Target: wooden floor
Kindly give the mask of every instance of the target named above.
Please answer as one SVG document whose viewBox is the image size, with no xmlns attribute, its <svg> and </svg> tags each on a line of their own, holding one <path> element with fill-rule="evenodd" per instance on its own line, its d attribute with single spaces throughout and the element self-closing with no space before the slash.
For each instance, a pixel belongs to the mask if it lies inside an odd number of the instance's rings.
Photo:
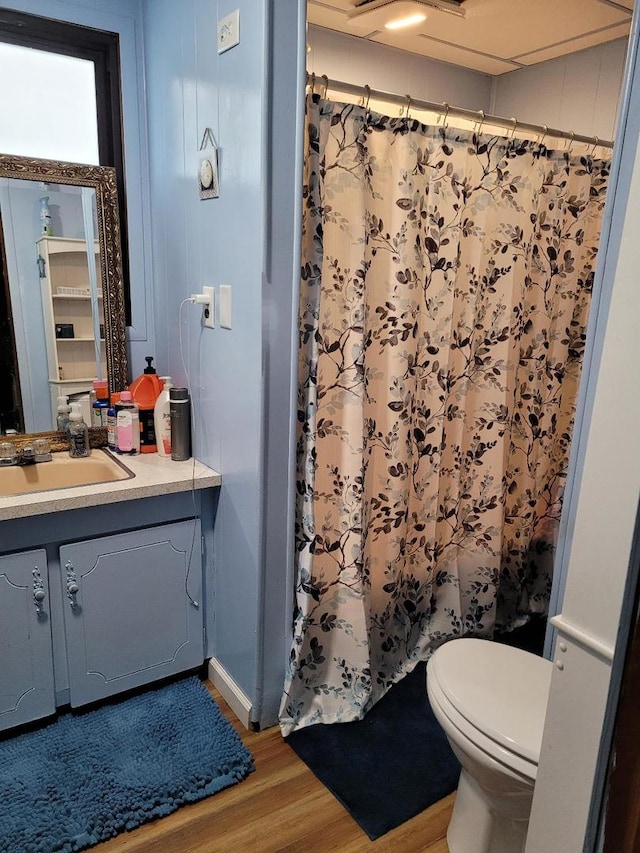
<svg viewBox="0 0 640 853">
<path fill-rule="evenodd" d="M 351 853 L 374 850 L 378 853 L 448 853 L 445 835 L 453 803 L 453 794 L 374 842 L 370 841 L 348 813 L 285 743 L 277 727 L 258 733 L 247 732 L 212 685 L 206 682 L 208 688 L 254 757 L 256 770 L 240 783 L 197 803 L 183 807 L 173 814 L 91 848 L 96 853 L 224 853 Z"/>
</svg>

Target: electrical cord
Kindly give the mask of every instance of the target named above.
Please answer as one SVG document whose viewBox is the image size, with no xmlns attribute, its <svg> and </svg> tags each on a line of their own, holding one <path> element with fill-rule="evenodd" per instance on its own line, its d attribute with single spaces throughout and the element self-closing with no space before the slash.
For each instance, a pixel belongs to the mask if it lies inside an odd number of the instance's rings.
<svg viewBox="0 0 640 853">
<path fill-rule="evenodd" d="M 185 593 L 193 607 L 199 608 L 199 604 L 191 595 L 188 588 L 188 581 L 192 563 L 197 525 L 197 508 L 195 492 L 195 467 L 196 461 L 192 446 L 191 458 L 192 462 L 191 494 L 194 516 L 191 545 L 189 551 L 187 571 L 185 577 Z M 188 387 L 192 389 L 192 384 L 190 374 L 185 362 L 182 333 L 182 312 L 184 305 L 188 303 L 197 304 L 208 304 L 210 300 L 201 294 L 194 294 L 180 302 L 179 315 L 179 347 L 182 367 L 187 380 Z M 195 395 L 191 392 L 189 396 L 192 432 L 197 422 L 196 418 Z M 190 340 L 187 336 L 187 348 Z"/>
</svg>

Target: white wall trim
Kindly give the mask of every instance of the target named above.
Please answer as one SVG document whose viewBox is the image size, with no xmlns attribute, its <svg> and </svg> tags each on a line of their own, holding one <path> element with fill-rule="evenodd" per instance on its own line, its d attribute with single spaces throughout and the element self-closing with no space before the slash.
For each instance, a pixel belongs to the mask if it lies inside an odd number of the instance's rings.
<svg viewBox="0 0 640 853">
<path fill-rule="evenodd" d="M 210 658 L 208 668 L 208 675 L 210 680 L 219 691 L 239 720 L 247 729 L 251 728 L 252 703 L 249 698 L 216 658 Z"/>
<path fill-rule="evenodd" d="M 640 473 L 640 398 L 631 390 L 640 387 L 640 362 L 637 357 L 638 261 L 640 257 L 637 235 L 640 229 L 640 211 L 634 201 L 640 193 L 640 61 L 640 8 L 636 5 L 608 197 L 605 236 L 597 266 L 599 302 L 588 336 L 583 371 L 584 389 L 573 441 L 580 440 L 574 456 L 573 484 L 568 505 L 565 500 L 562 516 L 569 519 L 563 542 L 563 567 L 566 572 L 560 627 L 571 626 L 583 635 L 576 640 L 565 631 L 566 643 L 556 643 L 558 665 L 553 671 L 525 853 L 546 853 L 550 850 L 590 851 L 604 793 L 608 757 L 606 740 L 614 709 L 609 700 L 612 672 L 612 662 L 584 646 L 585 636 L 596 640 L 607 651 L 625 641 L 621 624 L 629 567 L 635 551 Z"/>
<path fill-rule="evenodd" d="M 590 633 L 569 620 L 562 614 L 549 618 L 549 622 L 556 628 L 558 632 L 570 638 L 587 650 L 595 653 L 607 661 L 612 662 L 614 655 L 614 649 L 609 645 L 599 640 Z"/>
</svg>

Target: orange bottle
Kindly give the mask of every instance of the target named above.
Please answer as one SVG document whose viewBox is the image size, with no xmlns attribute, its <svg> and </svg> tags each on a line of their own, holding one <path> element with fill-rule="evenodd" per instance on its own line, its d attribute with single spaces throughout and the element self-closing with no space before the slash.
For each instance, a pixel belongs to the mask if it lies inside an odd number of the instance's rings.
<svg viewBox="0 0 640 853">
<path fill-rule="evenodd" d="M 152 367 L 153 357 L 145 357 L 147 365 L 143 372 L 129 387 L 134 402 L 138 405 L 140 422 L 140 451 L 143 453 L 156 452 L 157 448 L 154 424 L 154 409 L 155 403 L 163 388 L 163 383 L 157 375 L 156 370 Z"/>
</svg>

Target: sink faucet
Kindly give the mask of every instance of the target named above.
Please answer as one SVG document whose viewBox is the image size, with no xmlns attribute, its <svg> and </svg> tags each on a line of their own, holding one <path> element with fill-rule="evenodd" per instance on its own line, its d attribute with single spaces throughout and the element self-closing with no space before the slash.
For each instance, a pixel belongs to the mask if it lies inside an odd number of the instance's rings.
<svg viewBox="0 0 640 853">
<path fill-rule="evenodd" d="M 31 443 L 19 448 L 11 442 L 0 442 L 0 467 L 15 465 L 31 465 L 52 460 L 50 445 L 48 439 L 36 438 Z"/>
<path fill-rule="evenodd" d="M 34 449 L 32 445 L 26 445 L 21 448 L 19 452 L 18 464 L 23 465 L 32 465 L 36 463 L 36 454 Z"/>
<path fill-rule="evenodd" d="M 31 461 L 38 463 L 46 462 L 52 459 L 49 441 L 46 439 L 38 438 L 33 440 L 32 445 L 25 446 L 22 450 L 23 464 L 31 464 Z"/>
<path fill-rule="evenodd" d="M 16 465 L 18 461 L 16 446 L 11 442 L 2 442 L 0 445 L 0 467 Z"/>
</svg>

